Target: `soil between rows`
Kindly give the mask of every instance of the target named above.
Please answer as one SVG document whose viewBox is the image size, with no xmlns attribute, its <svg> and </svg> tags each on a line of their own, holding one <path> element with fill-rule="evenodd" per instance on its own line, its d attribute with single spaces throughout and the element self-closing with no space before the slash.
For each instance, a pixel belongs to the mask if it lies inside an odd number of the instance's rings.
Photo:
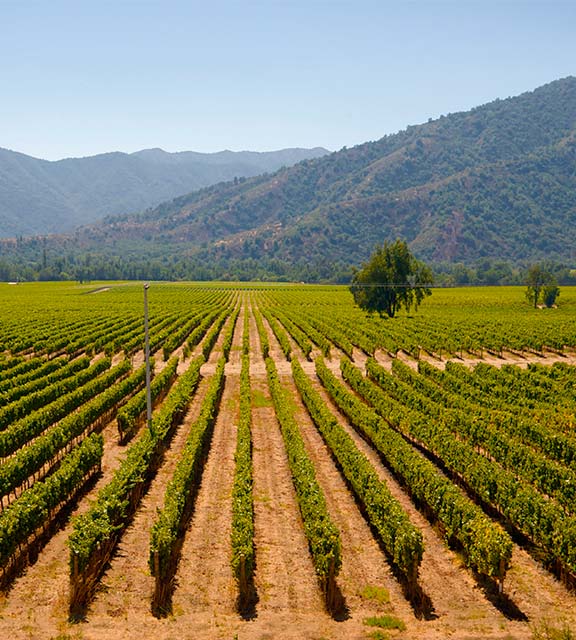
<svg viewBox="0 0 576 640">
<path fill-rule="evenodd" d="M 272 407 L 255 322 L 250 317 L 251 369 L 253 396 L 254 483 L 257 557 L 256 584 L 258 595 L 255 618 L 244 622 L 234 610 L 236 590 L 229 563 L 231 495 L 239 392 L 239 360 L 242 332 L 242 313 L 236 328 L 221 407 L 194 512 L 183 547 L 174 600 L 174 616 L 165 620 L 156 620 L 149 611 L 152 580 L 147 569 L 149 530 L 191 423 L 198 412 L 207 380 L 202 383 L 192 406 L 142 504 L 125 535 L 85 623 L 70 626 L 66 620 L 69 522 L 56 534 L 40 554 L 38 561 L 19 578 L 0 604 L 0 630 L 5 638 L 137 638 L 141 640 L 169 638 L 368 638 L 374 630 L 363 623 L 368 616 L 392 614 L 406 623 L 406 632 L 390 632 L 391 637 L 419 640 L 502 638 L 530 639 L 530 624 L 507 620 L 485 597 L 458 555 L 446 548 L 438 531 L 424 518 L 375 453 L 337 412 L 331 408 L 422 532 L 427 548 L 420 572 L 422 586 L 433 602 L 435 617 L 431 620 L 419 620 L 405 599 L 383 553 L 374 538 L 322 440 L 301 403 L 290 375 L 290 367 L 265 321 L 273 356 L 285 387 L 293 398 L 301 431 L 334 520 L 342 534 L 343 566 L 338 581 L 348 609 L 342 621 L 331 618 L 324 609 L 304 535 L 279 427 Z M 506 581 L 506 591 L 531 622 L 565 620 L 576 629 L 576 598 L 517 545 Z M 78 505 L 75 513 L 83 512 L 120 463 L 126 450 L 116 444 L 116 428 L 113 422 L 104 429 L 105 449 L 102 478 Z M 333 406 L 315 378 L 312 364 L 304 362 L 295 343 L 291 347 L 329 406 Z M 219 342 L 208 364 L 203 367 L 203 374 L 210 377 L 219 353 Z M 368 595 L 371 586 L 390 596 L 379 601 Z M 336 372 L 339 359 L 336 355 L 330 364 Z"/>
</svg>

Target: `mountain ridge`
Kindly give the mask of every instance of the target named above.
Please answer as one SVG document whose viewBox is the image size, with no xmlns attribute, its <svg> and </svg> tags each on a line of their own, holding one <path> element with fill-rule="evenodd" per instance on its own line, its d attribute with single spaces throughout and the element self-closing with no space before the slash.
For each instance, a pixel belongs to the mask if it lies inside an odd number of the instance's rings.
<svg viewBox="0 0 576 640">
<path fill-rule="evenodd" d="M 87 251 L 117 259 L 138 261 L 159 260 L 159 271 L 175 277 L 204 278 L 240 277 L 245 278 L 336 279 L 367 258 L 376 244 L 399 237 L 405 239 L 419 258 L 438 264 L 506 260 L 517 266 L 541 259 L 574 264 L 576 260 L 576 237 L 566 231 L 576 226 L 576 78 L 570 76 L 514 97 L 494 101 L 465 112 L 449 114 L 366 143 L 302 161 L 269 174 L 223 182 L 169 200 L 135 214 L 107 218 L 104 223 L 79 229 L 67 240 L 56 240 L 68 250 Z"/>
<path fill-rule="evenodd" d="M 411 195 L 421 200 L 426 191 L 435 200 L 429 203 L 437 214 L 438 191 L 446 194 L 456 182 L 464 193 L 472 178 L 477 185 L 483 170 L 491 174 L 505 169 L 512 172 L 515 162 L 527 162 L 532 153 L 543 157 L 552 150 L 555 154 L 564 147 L 568 171 L 573 151 L 572 140 L 576 123 L 576 78 L 568 78 L 516 97 L 496 101 L 470 111 L 443 117 L 384 138 L 299 164 L 264 178 L 252 178 L 241 185 L 219 185 L 180 197 L 155 209 L 129 219 L 130 232 L 135 234 L 140 224 L 153 228 L 159 239 L 179 238 L 218 243 L 210 255 L 223 254 L 222 247 L 238 245 L 233 240 L 234 233 L 246 233 L 262 225 L 263 238 L 270 230 L 270 224 L 286 225 L 288 221 L 301 226 L 304 218 L 309 218 L 309 225 L 320 215 L 334 217 L 336 209 L 356 206 L 357 223 L 360 214 L 374 217 L 374 226 L 392 222 L 402 208 L 394 202 L 407 203 Z M 469 258 L 466 251 L 442 253 L 422 246 L 424 257 L 438 260 Z M 389 233 L 399 232 L 411 241 L 417 240 L 415 233 L 409 229 L 410 217 L 404 212 L 404 221 L 400 228 L 388 224 Z M 465 204 L 452 193 L 446 204 L 461 211 L 453 220 L 459 219 L 463 229 Z M 543 99 L 556 105 L 554 112 L 563 115 L 559 119 L 542 107 Z M 376 201 L 385 204 L 386 211 L 371 212 L 370 208 Z M 283 258 L 292 260 L 296 258 L 293 252 L 284 252 Z M 376 234 L 376 240 L 390 239 L 390 235 Z M 412 221 L 421 229 L 425 220 Z M 368 211 L 361 212 L 359 204 L 367 205 Z M 569 99 L 562 102 L 558 98 L 566 93 Z M 115 228 L 121 228 L 123 222 L 119 218 Z M 276 241 L 283 235 L 276 233 Z"/>
<path fill-rule="evenodd" d="M 54 161 L 39 159 L 16 151 L 0 148 L 0 236 L 33 235 L 70 231 L 76 227 L 94 222 L 108 215 L 136 212 L 187 192 L 224 180 L 260 174 L 303 159 L 326 153 L 325 149 L 317 147 L 312 150 L 298 148 L 269 152 L 236 152 L 228 151 L 211 154 L 195 152 L 178 152 L 174 154 L 160 150 L 145 150 L 128 154 L 117 151 L 79 158 L 66 158 Z"/>
</svg>

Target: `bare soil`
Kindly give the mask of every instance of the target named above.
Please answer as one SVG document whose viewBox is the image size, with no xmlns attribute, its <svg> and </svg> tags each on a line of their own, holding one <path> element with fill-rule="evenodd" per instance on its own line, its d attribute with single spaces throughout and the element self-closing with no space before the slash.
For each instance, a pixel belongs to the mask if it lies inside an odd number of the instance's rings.
<svg viewBox="0 0 576 640">
<path fill-rule="evenodd" d="M 426 595 L 432 602 L 432 610 L 429 619 L 421 620 L 413 613 L 406 622 L 414 637 L 439 638 L 458 638 L 477 637 L 469 634 L 480 633 L 482 638 L 500 637 L 501 627 L 506 626 L 507 620 L 497 609 L 490 604 L 465 567 L 461 558 L 444 544 L 441 533 L 417 510 L 410 498 L 391 473 L 382 463 L 378 454 L 354 430 L 333 405 L 317 380 L 316 387 L 341 424 L 373 466 L 379 477 L 408 514 L 411 520 L 420 530 L 424 536 L 425 551 L 420 568 L 419 581 Z"/>
<path fill-rule="evenodd" d="M 150 530 L 156 518 L 157 510 L 162 507 L 167 483 L 170 481 L 194 421 L 198 417 L 201 404 L 206 392 L 209 380 L 203 379 L 195 395 L 195 400 L 175 434 L 161 466 L 142 501 L 133 521 L 124 534 L 109 568 L 101 582 L 101 587 L 88 613 L 89 620 L 96 626 L 109 632 L 114 629 L 117 619 L 124 619 L 133 629 L 140 619 L 149 615 L 153 581 L 148 569 Z"/>
<path fill-rule="evenodd" d="M 456 362 L 471 368 L 480 363 L 489 364 L 496 367 L 501 367 L 505 365 L 514 365 L 525 368 L 534 363 L 550 366 L 557 362 L 562 362 L 572 365 L 576 364 L 576 354 L 572 349 L 561 354 L 553 351 L 548 351 L 539 355 L 531 352 L 514 352 L 503 350 L 501 355 L 494 354 L 487 351 L 483 352 L 482 356 L 465 352 L 460 356 L 438 357 L 422 352 L 420 355 L 420 359 L 428 362 L 439 369 L 445 369 L 447 362 Z M 374 357 L 383 366 L 390 370 L 394 358 L 384 351 L 377 350 Z M 404 352 L 401 351 L 395 356 L 416 370 L 419 360 Z M 357 359 L 355 354 L 354 362 L 359 366 L 363 365 L 362 359 Z"/>
<path fill-rule="evenodd" d="M 325 496 L 328 508 L 334 523 L 340 531 L 342 547 L 344 549 L 342 567 L 337 581 L 344 600 L 344 609 L 338 617 L 347 624 L 341 626 L 346 628 L 346 637 L 352 637 L 352 632 L 362 638 L 362 620 L 368 616 L 391 614 L 405 621 L 412 617 L 412 609 L 402 595 L 402 591 L 391 570 L 388 560 L 373 535 L 327 447 L 298 396 L 296 388 L 291 377 L 284 377 L 283 384 L 293 396 L 299 426 L 309 455 L 315 467 L 318 482 Z M 381 591 L 379 600 L 372 593 L 375 587 Z"/>
<path fill-rule="evenodd" d="M 252 386 L 268 404 L 253 408 L 253 444 L 256 572 L 255 582 L 259 600 L 257 607 L 258 615 L 282 611 L 293 616 L 312 609 L 322 615 L 323 607 L 312 564 L 308 551 L 281 433 L 274 411 L 266 382 L 262 379 L 253 379 Z"/>
<path fill-rule="evenodd" d="M 301 402 L 293 382 L 290 367 L 265 320 L 272 355 L 284 385 L 292 397 L 298 423 L 333 520 L 342 534 L 343 564 L 337 580 L 345 605 L 336 617 L 326 612 L 309 554 L 281 434 L 270 398 L 258 332 L 245 294 L 226 371 L 226 383 L 207 461 L 182 549 L 175 590 L 173 615 L 159 621 L 149 612 L 153 581 L 147 566 L 150 529 L 192 423 L 198 414 L 208 380 L 202 382 L 191 408 L 177 432 L 161 466 L 112 561 L 85 622 L 74 625 L 67 623 L 69 521 L 46 545 L 35 564 L 29 567 L 0 601 L 0 638 L 45 640 L 71 638 L 94 640 L 117 638 L 122 640 L 203 639 L 369 639 L 376 629 L 364 623 L 371 616 L 392 616 L 402 621 L 407 629 L 381 631 L 388 638 L 427 640 L 531 639 L 533 625 L 545 621 L 576 630 L 576 598 L 523 548 L 515 544 L 512 565 L 505 582 L 505 592 L 516 609 L 526 620 L 510 619 L 510 615 L 494 605 L 455 551 L 448 549 L 438 528 L 427 520 L 373 450 L 334 408 L 315 376 L 313 363 L 304 361 L 295 343 L 292 350 L 333 412 L 423 534 L 426 548 L 420 572 L 420 584 L 433 605 L 427 617 L 420 617 L 406 599 L 384 552 L 380 547 L 332 457 Z M 237 590 L 230 566 L 231 499 L 238 414 L 243 313 L 250 313 L 251 377 L 253 392 L 253 447 L 257 601 L 252 616 L 245 620 L 235 610 Z M 84 512 L 124 458 L 126 448 L 118 446 L 115 422 L 104 429 L 105 447 L 102 477 L 78 503 L 73 513 Z M 501 357 L 464 355 L 456 360 L 471 366 L 480 361 L 497 365 L 560 361 L 576 363 L 576 355 L 503 353 Z M 212 374 L 221 351 L 222 333 L 208 362 L 201 369 L 206 379 Z M 340 352 L 334 348 L 327 364 L 339 376 Z M 385 366 L 391 367 L 391 356 L 378 352 L 375 357 Z M 363 367 L 367 356 L 355 349 L 355 362 Z M 403 352 L 397 356 L 414 367 L 418 362 Z M 445 360 L 421 355 L 438 367 L 445 366 Z M 179 369 L 180 374 L 200 350 L 200 346 Z"/>
<path fill-rule="evenodd" d="M 176 578 L 177 587 L 174 599 L 175 617 L 188 617 L 191 621 L 202 618 L 206 610 L 218 611 L 225 615 L 233 615 L 236 595 L 236 588 L 230 564 L 231 554 L 231 516 L 232 512 L 231 497 L 234 474 L 234 453 L 236 446 L 236 430 L 239 382 L 236 375 L 227 379 L 207 461 L 202 476 L 200 488 L 195 503 L 193 516 L 187 531 Z"/>
<path fill-rule="evenodd" d="M 67 628 L 67 607 L 69 576 L 68 562 L 69 552 L 65 542 L 73 529 L 69 520 L 49 542 L 40 554 L 37 561 L 25 571 L 24 575 L 17 579 L 11 589 L 0 601 L 0 630 L 15 637 L 36 638 L 50 638 L 60 630 Z M 101 477 L 72 512 L 72 517 L 86 512 L 102 487 L 106 485 L 126 454 L 126 448 L 119 445 L 116 421 L 112 420 L 103 430 L 104 448 Z"/>
</svg>

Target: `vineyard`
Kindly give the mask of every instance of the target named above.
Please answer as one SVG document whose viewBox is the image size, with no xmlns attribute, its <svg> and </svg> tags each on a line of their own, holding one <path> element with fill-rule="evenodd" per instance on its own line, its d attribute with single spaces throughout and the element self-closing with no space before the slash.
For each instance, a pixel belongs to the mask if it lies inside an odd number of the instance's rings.
<svg viewBox="0 0 576 640">
<path fill-rule="evenodd" d="M 172 638 L 266 638 L 533 639 L 576 628 L 576 291 L 564 287 L 558 309 L 532 309 L 519 288 L 438 289 L 416 313 L 388 320 L 359 311 L 345 287 L 300 285 L 159 283 L 148 288 L 152 418 L 148 424 L 142 284 L 36 283 L 0 286 L 0 629 L 2 637 L 43 639 Z"/>
</svg>

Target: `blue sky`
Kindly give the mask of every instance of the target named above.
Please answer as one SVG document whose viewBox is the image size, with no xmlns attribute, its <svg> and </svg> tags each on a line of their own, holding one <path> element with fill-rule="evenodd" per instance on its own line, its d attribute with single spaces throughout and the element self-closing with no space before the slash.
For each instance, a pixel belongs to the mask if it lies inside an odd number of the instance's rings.
<svg viewBox="0 0 576 640">
<path fill-rule="evenodd" d="M 448 113 L 468 109 L 491 100 L 515 95 L 562 77 L 576 74 L 576 2 L 572 0 L 445 1 L 299 0 L 211 0 L 197 1 L 155 0 L 0 0 L 0 146 L 45 159 L 90 155 L 115 150 L 128 152 L 157 146 L 169 151 L 268 150 L 292 147 L 323 146 L 333 150 L 362 143 Z"/>
</svg>

